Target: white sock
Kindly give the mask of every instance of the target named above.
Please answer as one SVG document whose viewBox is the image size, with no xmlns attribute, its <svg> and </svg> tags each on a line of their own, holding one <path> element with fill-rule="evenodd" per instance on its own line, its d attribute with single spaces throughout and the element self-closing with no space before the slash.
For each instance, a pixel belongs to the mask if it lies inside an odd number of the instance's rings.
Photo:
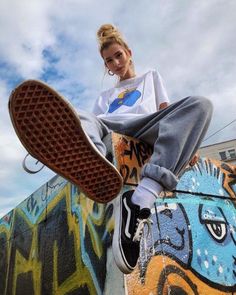
<svg viewBox="0 0 236 295">
<path fill-rule="evenodd" d="M 152 179 L 147 177 L 144 177 L 140 182 L 133 194 L 131 199 L 134 204 L 139 205 L 141 209 L 143 208 L 147 208 L 151 209 L 153 206 L 156 199 L 163 190 L 163 187 L 159 183 Z"/>
</svg>

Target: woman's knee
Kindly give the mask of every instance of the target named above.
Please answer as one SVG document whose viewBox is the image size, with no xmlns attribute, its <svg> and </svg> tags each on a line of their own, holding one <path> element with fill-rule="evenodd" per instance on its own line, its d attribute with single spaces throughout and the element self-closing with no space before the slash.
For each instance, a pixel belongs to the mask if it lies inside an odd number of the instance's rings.
<svg viewBox="0 0 236 295">
<path fill-rule="evenodd" d="M 191 96 L 190 99 L 192 103 L 193 103 L 195 108 L 199 111 L 199 113 L 203 115 L 210 116 L 212 115 L 213 107 L 213 105 L 210 99 L 207 98 L 202 96 Z"/>
</svg>

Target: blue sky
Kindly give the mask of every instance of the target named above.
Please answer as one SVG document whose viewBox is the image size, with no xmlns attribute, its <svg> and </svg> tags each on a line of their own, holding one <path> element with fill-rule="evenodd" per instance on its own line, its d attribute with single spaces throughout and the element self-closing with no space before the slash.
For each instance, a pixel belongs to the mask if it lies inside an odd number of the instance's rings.
<svg viewBox="0 0 236 295">
<path fill-rule="evenodd" d="M 207 136 L 236 119 L 236 85 L 235 81 L 236 73 L 236 1 L 232 0 L 223 1 L 217 0 L 171 0 L 144 1 L 70 0 L 63 1 L 55 0 L 0 0 L 0 99 L 1 103 L 0 114 L 0 165 L 1 169 L 0 174 L 1 187 L 0 192 L 0 216 L 4 215 L 22 201 L 55 174 L 46 168 L 34 175 L 27 174 L 23 169 L 21 164 L 26 152 L 17 138 L 10 122 L 7 105 L 11 90 L 19 83 L 25 79 L 33 78 L 40 79 L 48 83 L 70 100 L 75 107 L 90 111 L 96 98 L 101 90 L 112 85 L 117 81 L 105 74 L 103 63 L 98 53 L 96 39 L 96 32 L 99 26 L 104 23 L 112 23 L 118 26 L 125 36 L 133 52 L 133 57 L 137 73 L 141 73 L 150 68 L 158 69 L 165 81 L 170 100 L 174 101 L 190 95 L 203 95 L 211 99 L 215 108 L 212 122 Z M 204 143 L 205 145 L 217 142 L 236 138 L 236 122 Z"/>
</svg>

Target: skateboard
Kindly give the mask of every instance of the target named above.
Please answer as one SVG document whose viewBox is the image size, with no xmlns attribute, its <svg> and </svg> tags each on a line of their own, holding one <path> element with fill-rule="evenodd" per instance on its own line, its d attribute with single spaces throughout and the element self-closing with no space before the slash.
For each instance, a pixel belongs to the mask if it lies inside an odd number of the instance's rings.
<svg viewBox="0 0 236 295">
<path fill-rule="evenodd" d="M 43 82 L 35 80 L 27 80 L 15 88 L 12 92 L 9 99 L 9 111 L 13 126 L 17 135 L 29 154 L 58 174 L 77 186 L 91 199 L 100 203 L 107 203 L 116 197 L 122 188 L 123 180 L 117 169 L 101 154 L 82 128 L 79 116 L 69 102 L 67 101 L 53 89 Z"/>
</svg>

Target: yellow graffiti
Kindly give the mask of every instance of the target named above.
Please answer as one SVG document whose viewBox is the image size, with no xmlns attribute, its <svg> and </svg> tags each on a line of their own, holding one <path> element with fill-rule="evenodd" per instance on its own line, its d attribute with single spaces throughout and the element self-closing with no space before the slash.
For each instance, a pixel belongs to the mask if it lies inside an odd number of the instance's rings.
<svg viewBox="0 0 236 295">
<path fill-rule="evenodd" d="M 76 267 L 76 271 L 62 283 L 59 286 L 58 277 L 58 243 L 54 240 L 53 251 L 53 271 L 52 294 L 65 294 L 68 292 L 84 286 L 89 290 L 89 294 L 97 295 L 99 292 L 95 283 L 91 270 L 83 261 L 83 255 L 81 247 L 81 241 L 84 237 L 86 226 L 92 242 L 93 251 L 99 260 L 104 253 L 104 247 L 103 242 L 94 228 L 95 225 L 100 226 L 104 223 L 105 211 L 105 206 L 102 204 L 97 204 L 97 209 L 95 213 L 92 211 L 95 205 L 93 201 L 85 197 L 82 193 L 75 196 L 78 205 L 81 209 L 81 215 L 83 223 L 81 227 L 79 225 L 80 221 L 76 215 L 72 213 L 71 209 L 74 204 L 71 203 L 71 184 L 68 183 L 57 195 L 53 200 L 48 203 L 47 208 L 39 217 L 36 224 L 31 224 L 26 217 L 20 207 L 15 209 L 12 224 L 14 224 L 14 217 L 16 213 L 20 215 L 28 225 L 29 228 L 32 234 L 32 241 L 28 259 L 25 259 L 20 252 L 16 250 L 14 265 L 13 278 L 11 286 L 7 286 L 6 290 L 10 288 L 13 295 L 16 293 L 17 279 L 21 273 L 22 275 L 32 271 L 34 295 L 42 295 L 41 285 L 42 269 L 42 263 L 39 258 L 38 253 L 38 245 L 41 243 L 38 240 L 38 225 L 47 222 L 47 216 L 64 197 L 66 201 L 66 212 L 69 231 L 74 237 L 74 251 Z M 6 230 L 3 224 L 0 228 L 0 233 L 6 233 L 9 253 L 11 252 L 12 242 L 11 238 L 13 233 Z M 108 220 L 108 228 L 109 233 L 113 229 L 114 221 Z M 60 227 L 52 230 L 52 237 L 55 231 L 60 231 Z M 8 268 L 7 281 L 8 281 L 10 265 L 8 263 Z M 9 261 L 10 254 L 6 259 Z"/>
</svg>

